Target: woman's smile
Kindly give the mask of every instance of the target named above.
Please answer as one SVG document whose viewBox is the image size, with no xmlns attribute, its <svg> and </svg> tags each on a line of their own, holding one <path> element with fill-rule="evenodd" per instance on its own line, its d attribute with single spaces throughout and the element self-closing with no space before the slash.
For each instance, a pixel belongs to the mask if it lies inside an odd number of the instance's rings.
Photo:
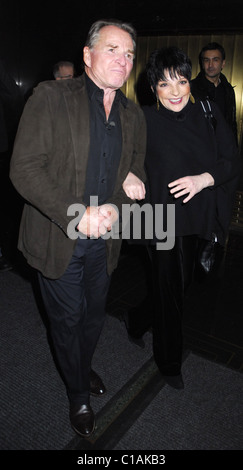
<svg viewBox="0 0 243 470">
<path fill-rule="evenodd" d="M 169 101 L 173 104 L 178 104 L 182 102 L 182 98 L 178 98 L 180 99 L 170 99 Z"/>
<path fill-rule="evenodd" d="M 166 71 L 164 75 L 165 75 L 165 80 L 160 80 L 157 85 L 156 90 L 158 98 L 163 106 L 170 110 L 172 110 L 176 112 L 180 112 L 187 104 L 189 100 L 190 94 L 190 86 L 189 82 L 185 77 L 181 76 L 175 76 L 171 77 L 169 71 Z"/>
</svg>

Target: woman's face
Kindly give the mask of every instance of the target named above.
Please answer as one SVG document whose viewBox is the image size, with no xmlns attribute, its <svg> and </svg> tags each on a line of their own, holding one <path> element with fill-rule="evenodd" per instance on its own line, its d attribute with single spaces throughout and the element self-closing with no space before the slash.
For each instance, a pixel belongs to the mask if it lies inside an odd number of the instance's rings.
<svg viewBox="0 0 243 470">
<path fill-rule="evenodd" d="M 157 95 L 160 101 L 164 107 L 175 112 L 179 112 L 185 107 L 189 100 L 190 94 L 190 86 L 189 82 L 185 77 L 181 76 L 171 78 L 168 71 L 166 71 L 165 74 L 166 81 L 159 81 L 156 87 Z"/>
</svg>

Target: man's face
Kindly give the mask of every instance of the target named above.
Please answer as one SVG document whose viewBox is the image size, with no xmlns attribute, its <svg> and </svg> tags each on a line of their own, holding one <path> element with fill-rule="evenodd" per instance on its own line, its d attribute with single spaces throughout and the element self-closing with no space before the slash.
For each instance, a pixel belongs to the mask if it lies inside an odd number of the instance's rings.
<svg viewBox="0 0 243 470">
<path fill-rule="evenodd" d="M 60 76 L 55 78 L 57 79 L 56 80 L 68 79 L 73 78 L 74 73 L 73 68 L 74 67 L 68 66 L 62 66 L 59 68 L 59 72 Z"/>
<path fill-rule="evenodd" d="M 98 87 L 104 89 L 117 89 L 123 86 L 129 77 L 133 66 L 134 52 L 133 42 L 130 34 L 115 26 L 105 26 L 100 31 L 99 39 L 93 48 L 84 47 L 84 59 L 86 72 Z"/>
<path fill-rule="evenodd" d="M 216 49 L 217 50 L 209 50 L 204 52 L 202 56 L 202 65 L 205 75 L 208 80 L 212 80 L 218 77 L 220 74 L 225 64 L 225 60 L 222 59 L 222 56 L 220 51 Z"/>
<path fill-rule="evenodd" d="M 56 80 L 65 80 L 69 78 L 73 78 L 73 67 L 72 67 L 69 65 L 62 65 L 59 69 L 59 77 L 56 77 Z"/>
</svg>

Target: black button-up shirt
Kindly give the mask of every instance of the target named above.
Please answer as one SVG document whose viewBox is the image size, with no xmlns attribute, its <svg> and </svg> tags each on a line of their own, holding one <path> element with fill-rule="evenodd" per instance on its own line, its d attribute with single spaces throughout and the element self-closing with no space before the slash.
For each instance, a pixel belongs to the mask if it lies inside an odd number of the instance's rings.
<svg viewBox="0 0 243 470">
<path fill-rule="evenodd" d="M 104 91 L 96 86 L 94 82 L 85 73 L 87 90 L 90 106 L 90 146 L 86 177 L 86 184 L 84 196 L 84 202 L 89 206 L 95 203 L 90 201 L 90 196 L 98 196 L 98 205 L 105 203 L 111 196 L 114 190 L 121 153 L 122 139 L 121 125 L 119 115 L 119 107 L 120 103 L 126 107 L 127 100 L 121 91 L 117 90 L 112 106 L 108 121 L 107 122 L 103 102 Z"/>
</svg>

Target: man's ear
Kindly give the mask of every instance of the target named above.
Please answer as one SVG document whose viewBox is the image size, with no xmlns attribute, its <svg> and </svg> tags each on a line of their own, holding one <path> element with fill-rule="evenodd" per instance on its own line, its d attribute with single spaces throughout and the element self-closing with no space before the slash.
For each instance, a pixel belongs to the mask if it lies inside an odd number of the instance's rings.
<svg viewBox="0 0 243 470">
<path fill-rule="evenodd" d="M 91 63 L 91 59 L 90 48 L 87 46 L 86 45 L 83 49 L 83 60 L 86 66 L 90 67 Z"/>
<path fill-rule="evenodd" d="M 222 64 L 221 70 L 224 68 L 226 61 L 224 60 L 223 59 Z"/>
</svg>

